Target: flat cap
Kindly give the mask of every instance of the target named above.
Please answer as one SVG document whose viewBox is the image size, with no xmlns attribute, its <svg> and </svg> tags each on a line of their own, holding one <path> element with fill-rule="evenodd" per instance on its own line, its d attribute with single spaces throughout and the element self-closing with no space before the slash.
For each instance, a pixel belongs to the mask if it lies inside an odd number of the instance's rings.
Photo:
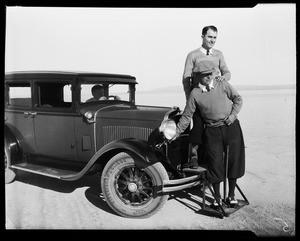
<svg viewBox="0 0 300 241">
<path fill-rule="evenodd" d="M 209 60 L 204 60 L 200 62 L 199 61 L 199 65 L 198 63 L 193 69 L 193 72 L 196 73 L 204 74 L 211 73 L 215 71 L 215 65 L 213 61 Z"/>
</svg>

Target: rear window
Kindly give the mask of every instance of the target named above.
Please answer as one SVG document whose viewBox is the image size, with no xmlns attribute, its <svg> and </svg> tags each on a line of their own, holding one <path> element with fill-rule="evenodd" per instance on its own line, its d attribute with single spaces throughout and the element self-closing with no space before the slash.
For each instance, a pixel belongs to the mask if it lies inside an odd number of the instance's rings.
<svg viewBox="0 0 300 241">
<path fill-rule="evenodd" d="M 37 82 L 38 98 L 38 100 L 37 107 L 48 108 L 71 108 L 72 104 L 72 87 L 70 82 L 60 81 L 58 82 Z"/>
<path fill-rule="evenodd" d="M 20 83 L 16 84 L 8 84 L 7 87 L 7 98 L 6 98 L 8 107 L 9 106 L 16 107 L 31 107 L 31 88 L 30 83 Z"/>
</svg>

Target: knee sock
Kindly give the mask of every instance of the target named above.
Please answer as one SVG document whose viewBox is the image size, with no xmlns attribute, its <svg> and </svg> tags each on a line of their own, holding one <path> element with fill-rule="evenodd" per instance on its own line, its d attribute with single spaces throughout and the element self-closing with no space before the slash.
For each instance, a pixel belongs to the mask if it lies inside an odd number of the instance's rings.
<svg viewBox="0 0 300 241">
<path fill-rule="evenodd" d="M 191 156 L 191 160 L 192 159 L 198 160 L 198 146 L 199 148 L 198 144 L 192 144 Z"/>
<path fill-rule="evenodd" d="M 220 198 L 221 197 L 220 190 L 220 183 L 213 183 L 212 185 L 216 196 Z"/>
<path fill-rule="evenodd" d="M 229 197 L 234 197 L 235 195 L 234 193 L 237 179 L 228 179 L 229 187 Z"/>
</svg>

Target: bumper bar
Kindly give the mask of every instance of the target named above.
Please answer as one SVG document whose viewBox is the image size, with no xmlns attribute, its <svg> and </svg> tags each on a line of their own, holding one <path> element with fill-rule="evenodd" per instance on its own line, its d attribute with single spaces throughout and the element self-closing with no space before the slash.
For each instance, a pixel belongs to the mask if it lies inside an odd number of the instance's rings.
<svg viewBox="0 0 300 241">
<path fill-rule="evenodd" d="M 196 175 L 185 178 L 178 179 L 172 180 L 164 180 L 163 183 L 162 193 L 167 193 L 181 190 L 193 187 L 198 185 L 201 184 L 201 175 Z"/>
</svg>

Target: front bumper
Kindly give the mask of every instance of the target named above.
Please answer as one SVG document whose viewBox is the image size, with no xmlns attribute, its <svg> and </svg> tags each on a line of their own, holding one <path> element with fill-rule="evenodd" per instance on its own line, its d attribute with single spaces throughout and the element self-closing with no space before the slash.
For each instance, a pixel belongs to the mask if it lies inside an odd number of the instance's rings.
<svg viewBox="0 0 300 241">
<path fill-rule="evenodd" d="M 161 192 L 164 194 L 168 194 L 166 193 L 182 190 L 187 189 L 201 184 L 203 181 L 202 174 L 207 171 L 205 170 L 204 169 L 201 173 L 189 177 L 171 180 L 164 180 L 163 182 L 163 186 Z"/>
</svg>

